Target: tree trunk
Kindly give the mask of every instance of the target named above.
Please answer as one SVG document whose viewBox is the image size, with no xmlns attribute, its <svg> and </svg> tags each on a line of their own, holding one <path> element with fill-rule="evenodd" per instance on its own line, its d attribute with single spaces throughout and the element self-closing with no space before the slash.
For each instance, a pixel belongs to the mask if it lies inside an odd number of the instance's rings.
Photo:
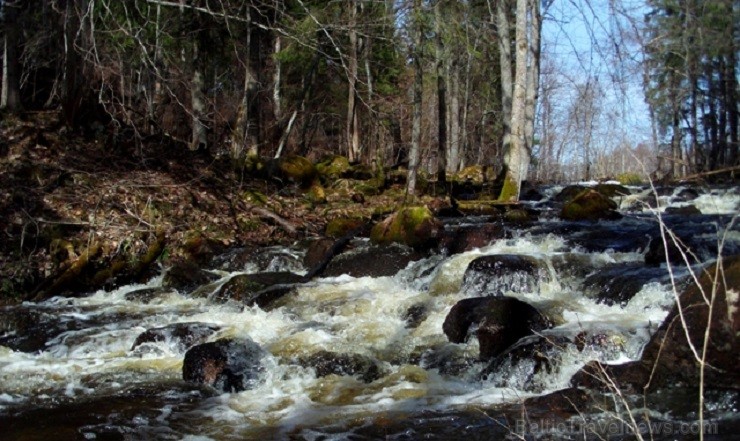
<svg viewBox="0 0 740 441">
<path fill-rule="evenodd" d="M 65 7 L 64 30 L 64 48 L 65 52 L 64 63 L 64 77 L 61 103 L 66 125 L 71 128 L 75 128 L 78 124 L 79 112 L 83 99 L 83 84 L 82 59 L 75 47 L 77 35 L 84 35 L 83 27 L 84 23 L 81 16 L 87 8 L 87 0 L 68 0 Z M 76 7 L 78 3 L 80 7 L 79 11 Z"/>
<path fill-rule="evenodd" d="M 442 0 L 437 0 L 434 9 L 435 17 L 436 49 L 436 64 L 437 88 L 438 110 L 438 151 L 437 174 L 437 181 L 442 184 L 446 183 L 447 159 L 447 124 L 446 91 L 444 73 L 444 49 L 442 35 L 442 15 L 441 6 Z"/>
<path fill-rule="evenodd" d="M 508 16 L 510 5 L 509 0 L 498 0 L 496 6 L 496 18 L 498 30 L 498 43 L 500 67 L 501 87 L 502 136 L 502 146 L 504 151 L 508 151 L 511 141 L 511 124 L 513 83 L 510 26 Z"/>
<path fill-rule="evenodd" d="M 454 56 L 450 70 L 450 86 L 449 93 L 450 97 L 449 110 L 449 143 L 448 170 L 452 173 L 459 171 L 461 142 L 460 123 L 460 79 L 459 64 L 458 60 Z"/>
<path fill-rule="evenodd" d="M 528 0 L 517 0 L 516 15 L 516 48 L 514 86 L 511 117 L 511 142 L 505 153 L 505 176 L 499 200 L 504 201 L 514 201 L 518 200 L 522 181 L 525 180 L 530 161 L 530 156 L 527 146 L 528 142 L 526 138 L 526 101 L 528 56 L 529 50 L 528 45 L 529 41 L 528 34 Z"/>
<path fill-rule="evenodd" d="M 18 23 L 18 5 L 5 1 L 2 5 L 2 11 L 4 18 L 4 35 L 2 94 L 0 100 L 0 108 L 15 112 L 21 109 L 20 88 L 20 75 L 21 71 L 18 50 L 20 46 L 20 35 Z"/>
<path fill-rule="evenodd" d="M 203 92 L 204 88 L 204 79 L 200 61 L 200 50 L 199 45 L 196 40 L 193 45 L 192 71 L 190 88 L 191 94 L 191 100 L 192 136 L 189 148 L 193 151 L 198 150 L 204 150 L 208 148 L 206 127 L 202 120 L 206 112 L 205 96 Z"/>
<path fill-rule="evenodd" d="M 258 86 L 257 75 L 252 60 L 253 54 L 252 46 L 253 42 L 251 29 L 248 29 L 245 43 L 246 51 L 244 64 L 245 68 L 242 98 L 240 103 L 236 122 L 232 134 L 231 157 L 236 160 L 242 159 L 245 155 L 250 156 L 255 156 L 259 155 L 259 146 L 258 125 L 256 121 L 257 111 L 255 104 Z M 277 94 L 279 99 L 279 85 L 273 90 Z M 276 105 L 276 111 L 279 111 L 279 102 Z"/>
<path fill-rule="evenodd" d="M 348 148 L 348 158 L 350 162 L 360 161 L 359 130 L 358 118 L 356 106 L 357 94 L 356 90 L 358 69 L 358 41 L 356 25 L 357 25 L 357 7 L 354 0 L 348 0 L 349 16 L 349 38 L 350 42 L 348 66 L 348 94 L 346 124 L 346 137 Z"/>
<path fill-rule="evenodd" d="M 422 112 L 423 75 L 421 57 L 423 40 L 422 17 L 422 4 L 421 0 L 414 0 L 412 12 L 414 16 L 413 59 L 414 81 L 412 88 L 413 90 L 413 108 L 411 146 L 409 157 L 409 169 L 407 183 L 407 196 L 414 196 L 416 189 L 416 182 L 420 157 L 421 120 Z"/>
</svg>

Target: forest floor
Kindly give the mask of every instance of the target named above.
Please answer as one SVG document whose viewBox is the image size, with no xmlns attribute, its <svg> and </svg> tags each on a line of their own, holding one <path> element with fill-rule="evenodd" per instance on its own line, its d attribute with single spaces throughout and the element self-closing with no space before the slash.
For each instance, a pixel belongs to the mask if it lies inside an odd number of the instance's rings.
<svg viewBox="0 0 740 441">
<path fill-rule="evenodd" d="M 109 286 L 146 278 L 152 258 L 165 265 L 171 259 L 185 258 L 194 259 L 206 258 L 227 247 L 258 246 L 289 242 L 322 235 L 328 220 L 340 217 L 370 218 L 403 202 L 403 190 L 396 188 L 381 195 L 353 200 L 347 186 L 336 182 L 326 191 L 327 203 L 315 204 L 295 185 L 239 173 L 229 160 L 191 151 L 164 138 L 139 141 L 134 133 L 110 135 L 101 126 L 97 133 L 83 135 L 67 131 L 56 112 L 36 112 L 17 117 L 5 116 L 0 122 L 0 282 L 0 303 L 38 298 L 71 289 Z M 49 287 L 48 283 L 66 272 L 67 280 L 63 286 Z"/>
</svg>

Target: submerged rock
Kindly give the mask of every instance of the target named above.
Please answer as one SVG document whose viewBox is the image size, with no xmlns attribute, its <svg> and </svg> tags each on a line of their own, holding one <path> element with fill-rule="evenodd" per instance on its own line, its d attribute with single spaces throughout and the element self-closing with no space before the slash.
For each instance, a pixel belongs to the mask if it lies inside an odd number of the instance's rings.
<svg viewBox="0 0 740 441">
<path fill-rule="evenodd" d="M 549 279 L 547 272 L 541 267 L 540 263 L 536 258 L 524 255 L 505 254 L 483 256 L 475 259 L 468 266 L 463 277 L 462 290 L 466 292 L 494 296 L 500 296 L 509 291 L 524 292 L 538 292 L 540 281 Z"/>
<path fill-rule="evenodd" d="M 193 346 L 203 342 L 221 328 L 213 324 L 194 322 L 185 322 L 149 329 L 139 335 L 133 344 L 131 350 L 133 350 L 139 346 L 146 343 L 167 342 L 174 346 L 177 350 L 184 351 Z"/>
<path fill-rule="evenodd" d="M 627 303 L 647 284 L 653 282 L 669 282 L 669 274 L 665 268 L 648 267 L 639 263 L 610 265 L 597 270 L 586 278 L 583 285 L 587 292 L 593 295 L 598 303 L 610 305 Z"/>
<path fill-rule="evenodd" d="M 194 346 L 185 354 L 182 373 L 184 380 L 188 382 L 207 385 L 223 392 L 238 392 L 255 387 L 264 369 L 261 363 L 265 353 L 259 345 L 250 339 L 221 339 L 216 341 Z"/>
<path fill-rule="evenodd" d="M 343 376 L 356 376 L 366 383 L 369 383 L 376 380 L 382 376 L 382 371 L 381 367 L 377 361 L 369 357 L 358 354 L 347 354 L 328 351 L 319 351 L 308 356 L 299 358 L 299 364 L 305 367 L 309 367 L 315 369 L 317 377 L 324 377 L 333 374 Z"/>
<path fill-rule="evenodd" d="M 480 359 L 488 360 L 500 354 L 523 337 L 551 327 L 551 322 L 534 307 L 517 299 L 510 297 L 476 297 L 462 300 L 453 306 L 443 324 L 443 331 L 450 341 L 454 343 L 464 343 L 473 332 L 478 339 L 480 348 Z"/>
<path fill-rule="evenodd" d="M 498 387 L 507 387 L 529 391 L 543 391 L 549 386 L 536 377 L 543 372 L 552 373 L 560 368 L 562 353 L 571 342 L 567 338 L 559 336 L 530 336 L 522 339 L 502 354 L 494 358 L 482 372 L 481 377 L 490 381 Z"/>
</svg>

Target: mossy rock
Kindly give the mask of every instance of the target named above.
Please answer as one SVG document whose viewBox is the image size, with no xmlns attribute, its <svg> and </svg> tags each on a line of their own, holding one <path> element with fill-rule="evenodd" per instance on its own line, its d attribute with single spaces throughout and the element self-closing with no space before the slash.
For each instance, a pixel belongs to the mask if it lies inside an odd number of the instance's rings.
<svg viewBox="0 0 740 441">
<path fill-rule="evenodd" d="M 626 196 L 631 194 L 630 190 L 622 185 L 616 184 L 597 184 L 594 189 L 600 193 L 610 198 L 615 197 Z"/>
<path fill-rule="evenodd" d="M 245 190 L 242 195 L 242 199 L 246 202 L 254 205 L 263 206 L 267 203 L 268 199 L 265 195 L 260 192 L 253 190 Z"/>
<path fill-rule="evenodd" d="M 577 196 L 589 188 L 581 185 L 568 185 L 561 190 L 558 194 L 553 197 L 553 200 L 557 202 L 568 202 L 573 200 Z"/>
<path fill-rule="evenodd" d="M 325 204 L 327 201 L 326 194 L 324 188 L 321 184 L 317 178 L 311 185 L 307 192 L 308 199 L 314 204 Z"/>
<path fill-rule="evenodd" d="M 477 184 L 481 184 L 488 181 L 491 181 L 496 177 L 492 175 L 492 169 L 481 165 L 472 165 L 464 168 L 453 176 L 453 181 L 462 182 L 472 182 Z"/>
<path fill-rule="evenodd" d="M 320 176 L 325 182 L 343 177 L 350 169 L 350 163 L 346 157 L 338 155 L 333 155 L 322 158 L 316 165 L 316 168 Z"/>
<path fill-rule="evenodd" d="M 406 207 L 392 214 L 385 219 L 374 226 L 371 231 L 371 240 L 378 244 L 401 243 L 418 249 L 433 246 L 436 241 L 442 229 L 442 225 L 428 208 L 424 207 Z"/>
<path fill-rule="evenodd" d="M 306 189 L 313 185 L 318 176 L 317 170 L 313 163 L 304 157 L 295 155 L 290 155 L 279 159 L 277 164 L 280 175 L 286 179 L 299 184 L 302 188 Z"/>
<path fill-rule="evenodd" d="M 333 238 L 339 238 L 343 237 L 349 233 L 360 228 L 364 225 L 365 221 L 359 218 L 337 218 L 328 222 L 325 231 L 325 236 Z"/>
<path fill-rule="evenodd" d="M 563 206 L 560 216 L 562 219 L 575 221 L 586 220 L 613 219 L 617 219 L 621 217 L 617 210 L 617 204 L 608 197 L 592 189 L 585 189 L 572 200 Z"/>
</svg>

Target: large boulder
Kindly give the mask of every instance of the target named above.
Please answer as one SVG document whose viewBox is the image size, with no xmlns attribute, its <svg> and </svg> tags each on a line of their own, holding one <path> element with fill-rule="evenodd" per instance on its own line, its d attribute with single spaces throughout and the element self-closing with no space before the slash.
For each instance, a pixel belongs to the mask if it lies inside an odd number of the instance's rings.
<svg viewBox="0 0 740 441">
<path fill-rule="evenodd" d="M 483 256 L 475 259 L 468 265 L 463 278 L 462 288 L 464 292 L 480 295 L 499 296 L 509 291 L 524 292 L 538 292 L 540 281 L 550 278 L 536 258 L 524 255 L 504 254 Z"/>
<path fill-rule="evenodd" d="M 740 308 L 740 255 L 722 258 L 722 271 L 718 271 L 717 263 L 712 264 L 701 272 L 698 284 L 692 284 L 680 294 L 678 303 L 670 312 L 644 349 L 641 360 L 614 366 L 593 362 L 585 367 L 571 380 L 574 385 L 596 387 L 613 384 L 607 381 L 607 375 L 620 387 L 628 390 L 641 391 L 648 385 L 652 388 L 677 385 L 697 386 L 703 365 L 697 361 L 697 355 L 701 357 L 705 344 L 705 335 L 708 336 L 704 361 L 704 385 L 708 388 L 727 388 L 737 390 L 740 386 L 740 372 L 737 368 L 739 362 Z M 692 344 L 688 345 L 687 334 Z M 711 307 L 705 299 L 706 295 Z"/>
<path fill-rule="evenodd" d="M 395 212 L 374 226 L 371 231 L 371 240 L 377 244 L 399 243 L 418 249 L 428 248 L 435 245 L 442 230 L 442 225 L 434 216 L 429 208 L 423 207 L 407 207 Z"/>
<path fill-rule="evenodd" d="M 250 339 L 221 339 L 216 341 L 194 346 L 185 354 L 182 373 L 185 381 L 193 383 L 207 385 L 223 392 L 237 392 L 250 389 L 256 386 L 264 370 L 261 361 L 265 353 L 259 345 Z"/>
<path fill-rule="evenodd" d="M 369 357 L 358 354 L 351 354 L 339 353 L 322 350 L 299 359 L 299 364 L 305 367 L 309 367 L 314 369 L 317 377 L 324 377 L 332 374 L 343 376 L 356 376 L 366 383 L 374 381 L 381 377 L 382 373 L 381 367 L 377 361 Z"/>
<path fill-rule="evenodd" d="M 329 278 L 346 274 L 355 277 L 375 277 L 392 276 L 407 267 L 409 263 L 419 260 L 424 256 L 410 247 L 395 244 L 357 248 L 338 255 L 331 260 L 326 269 L 321 275 Z"/>
<path fill-rule="evenodd" d="M 165 342 L 172 346 L 175 350 L 184 351 L 197 344 L 203 343 L 209 337 L 218 331 L 220 327 L 214 324 L 194 322 L 183 322 L 149 329 L 139 335 L 133 344 L 131 350 L 133 350 L 139 346 L 146 343 L 154 343 Z"/>
<path fill-rule="evenodd" d="M 618 219 L 622 216 L 615 210 L 619 207 L 616 202 L 596 190 L 586 189 L 579 193 L 571 200 L 565 203 L 560 214 L 561 219 L 579 221 L 585 220 L 592 221 L 603 219 Z"/>
<path fill-rule="evenodd" d="M 488 360 L 502 353 L 521 338 L 551 327 L 551 321 L 534 307 L 520 300 L 510 297 L 476 297 L 462 300 L 455 304 L 448 314 L 443 324 L 443 330 L 449 341 L 456 343 L 464 343 L 474 331 L 478 339 L 480 348 L 480 359 Z"/>
</svg>

